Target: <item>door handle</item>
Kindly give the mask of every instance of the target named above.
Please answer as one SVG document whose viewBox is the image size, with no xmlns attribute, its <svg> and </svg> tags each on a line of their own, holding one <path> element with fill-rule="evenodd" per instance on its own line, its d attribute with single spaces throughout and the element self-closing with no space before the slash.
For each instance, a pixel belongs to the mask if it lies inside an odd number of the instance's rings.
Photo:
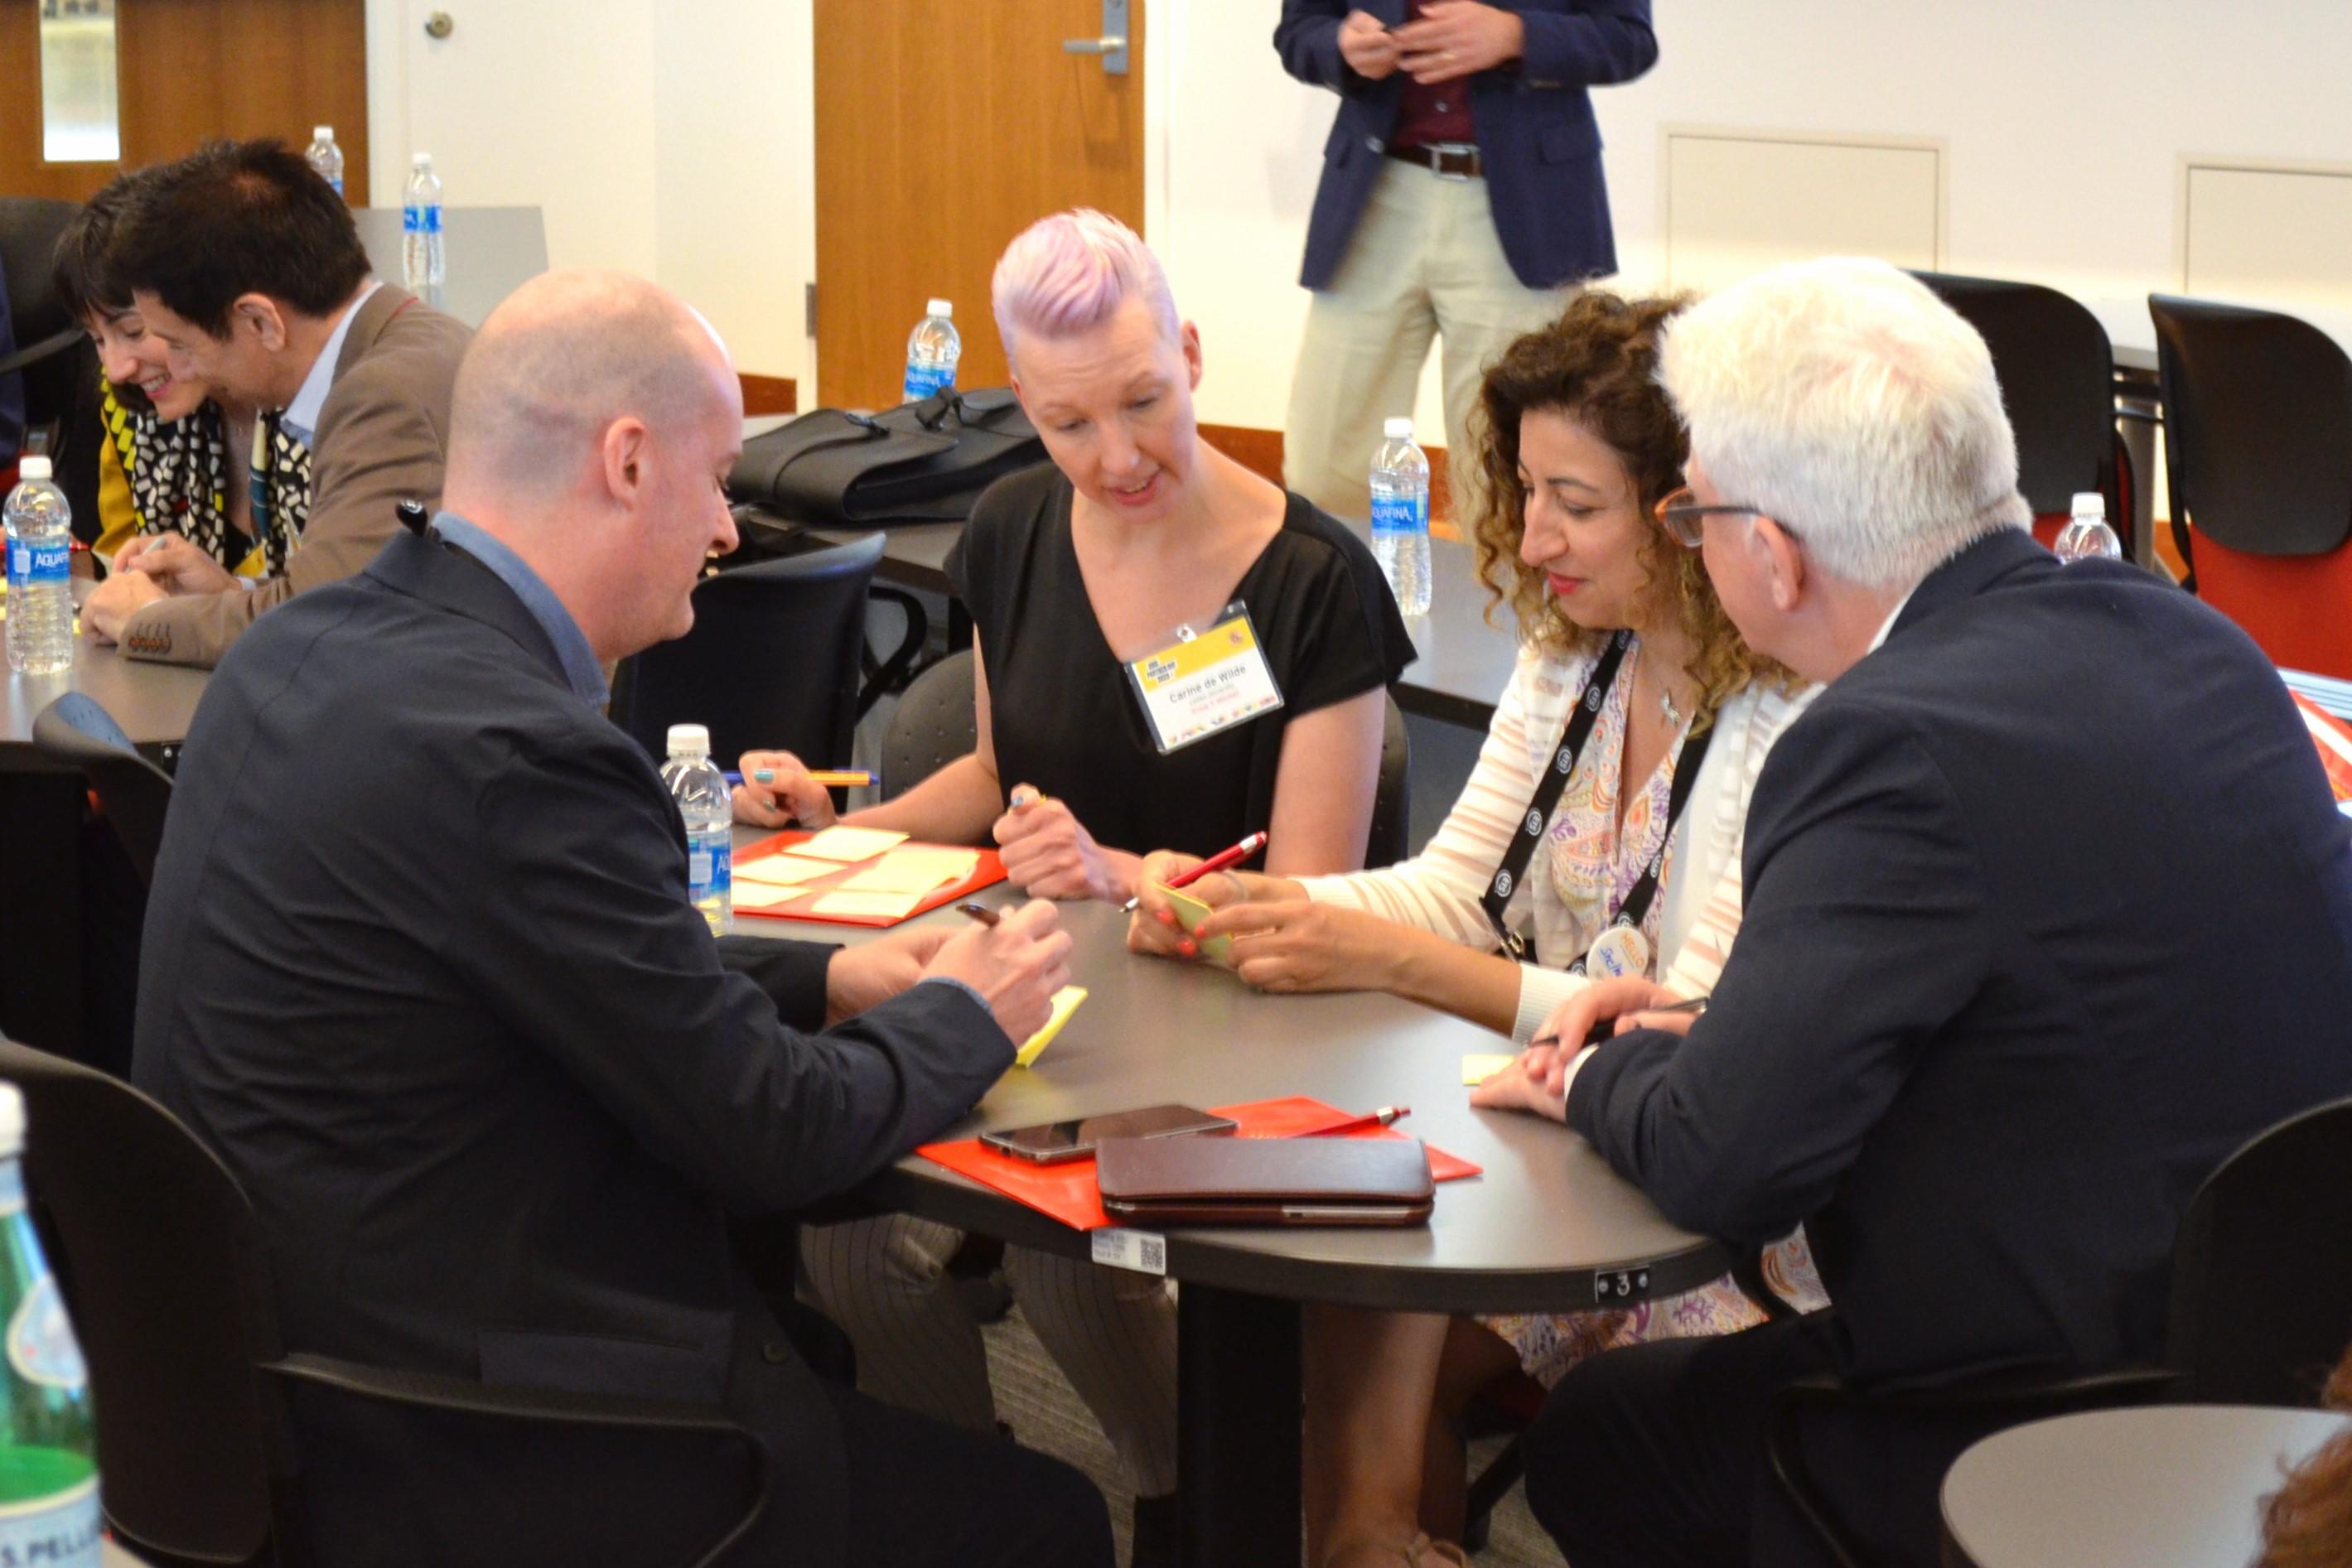
<svg viewBox="0 0 2352 1568">
<path fill-rule="evenodd" d="M 1099 35 L 1096 37 L 1065 39 L 1062 47 L 1066 54 L 1100 57 L 1106 75 L 1129 74 L 1129 0 L 1102 0 Z"/>
</svg>

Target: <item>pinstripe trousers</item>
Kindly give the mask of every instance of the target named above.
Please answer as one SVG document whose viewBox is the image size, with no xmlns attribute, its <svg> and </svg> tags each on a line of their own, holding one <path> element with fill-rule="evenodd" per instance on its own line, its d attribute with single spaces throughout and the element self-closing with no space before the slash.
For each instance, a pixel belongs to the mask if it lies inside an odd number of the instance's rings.
<svg viewBox="0 0 2352 1568">
<path fill-rule="evenodd" d="M 946 1266 L 965 1239 L 961 1230 L 903 1214 L 804 1229 L 802 1252 L 814 1301 L 856 1343 L 860 1391 L 887 1402 L 976 1430 L 993 1431 L 996 1416 L 979 1327 L 951 1286 Z M 1176 1322 L 1171 1283 L 1160 1278 L 1019 1248 L 1006 1249 L 1006 1271 L 1024 1317 L 1109 1437 L 1139 1497 L 1166 1496 L 1176 1486 Z"/>
</svg>

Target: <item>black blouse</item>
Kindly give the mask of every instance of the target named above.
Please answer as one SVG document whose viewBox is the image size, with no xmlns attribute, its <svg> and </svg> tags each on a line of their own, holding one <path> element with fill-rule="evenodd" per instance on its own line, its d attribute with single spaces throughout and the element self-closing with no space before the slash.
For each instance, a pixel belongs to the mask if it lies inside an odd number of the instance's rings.
<svg viewBox="0 0 2352 1568">
<path fill-rule="evenodd" d="M 1391 596 L 1366 544 L 1300 497 L 1291 494 L 1281 528 L 1226 597 L 1245 604 L 1284 706 L 1162 756 L 1123 664 L 1106 642 L 1087 595 L 1071 534 L 1072 485 L 1049 463 L 1001 479 L 981 497 L 945 570 L 972 615 L 990 686 L 993 750 L 1004 789 L 1026 782 L 1064 801 L 1099 844 L 1139 853 L 1163 847 L 1208 856 L 1269 824 L 1286 722 L 1392 683 L 1416 655 Z"/>
</svg>

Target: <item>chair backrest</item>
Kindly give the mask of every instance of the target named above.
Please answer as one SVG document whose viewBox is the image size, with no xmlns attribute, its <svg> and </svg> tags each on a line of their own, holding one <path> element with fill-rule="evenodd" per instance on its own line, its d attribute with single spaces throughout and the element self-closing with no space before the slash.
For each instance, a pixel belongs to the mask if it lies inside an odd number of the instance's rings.
<svg viewBox="0 0 2352 1568">
<path fill-rule="evenodd" d="M 48 758 L 79 768 L 89 781 L 142 882 L 151 884 L 173 787 L 171 776 L 139 753 L 103 706 L 81 693 L 67 693 L 48 704 L 35 718 L 31 735 L 37 752 Z"/>
<path fill-rule="evenodd" d="M 846 767 L 856 717 L 868 587 L 887 541 L 879 531 L 845 544 L 719 572 L 694 589 L 695 624 L 685 637 L 650 648 L 625 663 L 615 686 L 613 717 L 658 761 L 666 757 L 666 732 L 673 723 L 702 723 L 710 729 L 713 757 L 729 768 L 743 751 L 756 747 L 791 750 L 813 768 Z"/>
<path fill-rule="evenodd" d="M 26 431 L 51 427 L 56 477 L 71 504 L 80 537 L 97 537 L 97 455 L 100 441 L 96 352 L 86 339 L 78 339 L 65 349 L 24 369 Z M 81 324 L 69 319 L 51 283 L 52 257 L 58 236 L 80 209 L 77 203 L 38 197 L 0 197 L 0 269 L 5 269 L 9 313 L 17 347 L 22 351 L 60 334 L 78 331 Z"/>
<path fill-rule="evenodd" d="M 899 696 L 882 741 L 880 787 L 885 800 L 905 792 L 947 764 L 976 747 L 974 656 L 968 648 L 944 657 L 915 678 Z"/>
<path fill-rule="evenodd" d="M 2098 319 L 2069 295 L 2039 285 L 1921 271 L 1916 276 L 1980 333 L 1990 353 L 2017 442 L 2021 490 L 2037 515 L 2067 515 L 2074 493 L 2095 489 L 2106 496 L 2108 517 L 2129 551 L 2131 521 L 2119 489 L 2112 346 Z"/>
<path fill-rule="evenodd" d="M 2200 1187 L 2185 1215 L 2176 1248 L 2167 1360 L 2179 1375 L 2178 1397 L 2199 1402 L 2315 1406 L 2327 1375 L 2352 1342 L 2352 1100 L 2342 1100 L 2300 1113 L 2259 1134 L 2218 1167 Z"/>
<path fill-rule="evenodd" d="M 26 1181 L 91 1374 L 107 1515 L 133 1545 L 205 1561 L 244 1562 L 264 1550 L 272 1534 L 272 1455 L 287 1452 L 263 1407 L 252 1365 L 278 1354 L 252 1212 L 226 1168 L 168 1112 L 120 1080 L 13 1041 L 0 1040 L 0 1077 L 19 1086 L 26 1104 Z"/>
</svg>

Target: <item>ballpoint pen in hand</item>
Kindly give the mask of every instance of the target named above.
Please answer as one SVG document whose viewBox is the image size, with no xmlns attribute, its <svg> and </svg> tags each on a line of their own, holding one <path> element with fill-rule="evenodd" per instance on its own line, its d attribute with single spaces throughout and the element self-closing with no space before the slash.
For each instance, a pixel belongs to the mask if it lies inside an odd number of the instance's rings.
<svg viewBox="0 0 2352 1568">
<path fill-rule="evenodd" d="M 1266 832 L 1260 831 L 1171 879 L 1165 885 L 1171 888 L 1184 887 L 1210 873 L 1225 870 L 1257 852 L 1268 841 Z M 1122 913 L 1132 914 L 1139 905 L 1139 894 L 1121 906 Z"/>
</svg>

